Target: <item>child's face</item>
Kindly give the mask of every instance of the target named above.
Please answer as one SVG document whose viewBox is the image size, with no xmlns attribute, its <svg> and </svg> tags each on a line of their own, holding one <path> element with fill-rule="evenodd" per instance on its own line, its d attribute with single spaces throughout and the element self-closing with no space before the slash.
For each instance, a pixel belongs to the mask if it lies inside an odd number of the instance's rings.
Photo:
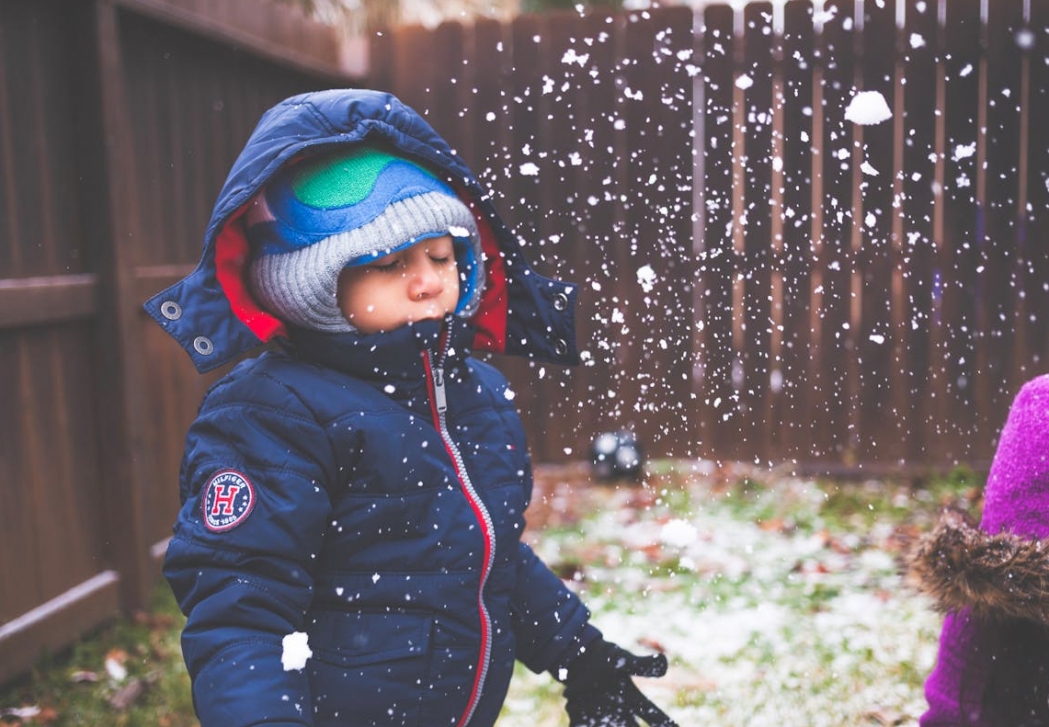
<svg viewBox="0 0 1049 727">
<path fill-rule="evenodd" d="M 429 319 L 439 319 L 455 310 L 459 296 L 459 279 L 452 238 L 446 235 L 424 240 L 408 248 L 383 257 L 362 266 L 345 268 L 339 276 L 337 293 L 339 307 L 344 317 L 358 330 L 366 334 L 392 330 L 408 323 Z"/>
</svg>

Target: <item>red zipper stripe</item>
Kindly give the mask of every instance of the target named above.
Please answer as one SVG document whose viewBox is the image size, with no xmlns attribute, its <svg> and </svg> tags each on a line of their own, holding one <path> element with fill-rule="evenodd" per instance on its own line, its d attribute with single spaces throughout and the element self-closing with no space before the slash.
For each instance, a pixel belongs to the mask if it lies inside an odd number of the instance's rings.
<svg viewBox="0 0 1049 727">
<path fill-rule="evenodd" d="M 472 717 L 476 709 L 487 673 L 491 655 L 491 625 L 490 616 L 483 599 L 484 588 L 492 568 L 493 554 L 492 527 L 490 517 L 483 505 L 479 500 L 467 474 L 461 468 L 461 456 L 447 431 L 443 413 L 438 410 L 434 372 L 429 352 L 423 351 L 424 365 L 427 381 L 428 396 L 434 424 L 451 461 L 462 491 L 471 507 L 480 526 L 484 541 L 484 563 L 479 584 L 477 605 L 481 627 L 481 649 L 471 693 L 467 705 L 456 727 L 464 727 Z"/>
</svg>

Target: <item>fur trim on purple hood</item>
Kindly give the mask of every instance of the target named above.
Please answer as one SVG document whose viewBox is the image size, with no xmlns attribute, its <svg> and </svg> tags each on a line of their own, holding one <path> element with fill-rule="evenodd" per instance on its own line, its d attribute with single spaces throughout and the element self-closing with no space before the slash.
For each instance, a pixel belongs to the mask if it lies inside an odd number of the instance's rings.
<svg viewBox="0 0 1049 727">
<path fill-rule="evenodd" d="M 1049 627 L 1049 542 L 1041 540 L 1028 540 L 1008 532 L 991 535 L 977 528 L 960 513 L 951 512 L 946 514 L 934 531 L 920 539 L 909 557 L 908 570 L 914 586 L 934 599 L 937 610 L 946 613 L 960 611 L 968 607 L 974 616 L 986 620 L 1013 618 L 1033 621 Z"/>
</svg>

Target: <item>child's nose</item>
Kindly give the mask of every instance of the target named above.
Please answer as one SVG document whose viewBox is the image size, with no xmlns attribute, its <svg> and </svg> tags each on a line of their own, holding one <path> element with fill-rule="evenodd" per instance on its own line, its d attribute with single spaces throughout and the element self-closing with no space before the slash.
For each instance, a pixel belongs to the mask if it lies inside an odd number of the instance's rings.
<svg viewBox="0 0 1049 727">
<path fill-rule="evenodd" d="M 424 299 L 434 297 L 440 294 L 443 289 L 443 281 L 438 271 L 426 260 L 413 265 L 410 274 L 410 294 L 413 299 Z"/>
</svg>

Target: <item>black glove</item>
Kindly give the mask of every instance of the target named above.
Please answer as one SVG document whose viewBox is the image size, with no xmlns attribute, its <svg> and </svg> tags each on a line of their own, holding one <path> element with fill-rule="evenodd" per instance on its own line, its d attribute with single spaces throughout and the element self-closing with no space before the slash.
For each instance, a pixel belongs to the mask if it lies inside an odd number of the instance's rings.
<svg viewBox="0 0 1049 727">
<path fill-rule="evenodd" d="M 602 638 L 591 643 L 568 664 L 563 680 L 566 686 L 564 692 L 570 727 L 640 727 L 636 718 L 640 718 L 651 727 L 677 727 L 676 723 L 642 694 L 630 679 L 634 676 L 661 677 L 667 672 L 667 661 L 665 655 L 639 657 Z"/>
</svg>

